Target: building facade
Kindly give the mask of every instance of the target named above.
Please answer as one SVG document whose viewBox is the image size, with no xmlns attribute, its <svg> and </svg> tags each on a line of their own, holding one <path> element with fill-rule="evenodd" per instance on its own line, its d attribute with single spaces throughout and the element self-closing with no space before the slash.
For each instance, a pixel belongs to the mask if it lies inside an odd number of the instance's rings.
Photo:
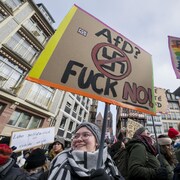
<svg viewBox="0 0 180 180">
<path fill-rule="evenodd" d="M 0 123 L 1 121 L 0 130 L 1 136 L 10 136 L 12 131 L 32 129 L 53 126 L 55 127 L 55 134 L 62 136 L 69 141 L 70 139 L 69 133 L 77 126 L 77 124 L 84 120 L 88 120 L 89 111 L 91 104 L 91 99 L 66 92 L 38 84 L 27 81 L 25 79 L 28 73 L 31 69 L 39 56 L 46 46 L 47 43 L 56 30 L 51 26 L 55 22 L 48 11 L 43 4 L 36 4 L 31 0 L 2 0 L 0 3 Z M 70 111 L 66 112 L 69 107 Z"/>
<path fill-rule="evenodd" d="M 168 104 L 168 108 L 167 113 L 157 113 L 157 115 L 156 116 L 152 116 L 145 114 L 140 113 L 135 111 L 119 107 L 118 106 L 117 115 L 117 130 L 121 129 L 123 127 L 127 127 L 127 124 L 128 118 L 132 119 L 137 122 L 138 122 L 147 127 L 151 134 L 154 134 L 154 128 L 155 125 L 155 128 L 157 135 L 162 134 L 167 134 L 168 131 L 170 126 L 175 127 L 173 128 L 178 129 L 178 125 L 180 122 L 180 94 L 179 87 L 178 89 L 173 92 L 173 93 L 168 90 L 165 91 L 166 96 Z M 152 117 L 153 119 L 153 121 L 152 122 Z M 153 123 L 154 121 L 154 125 L 154 127 L 153 124 Z"/>
<path fill-rule="evenodd" d="M 179 105 L 180 94 L 175 95 L 174 91 L 172 94 L 168 89 L 166 92 L 166 94 L 168 102 L 168 108 L 169 106 L 168 113 L 166 114 L 161 114 L 163 127 L 164 133 L 167 133 L 170 126 L 175 127 L 173 128 L 178 129 L 178 125 L 180 122 L 180 103 Z"/>
<path fill-rule="evenodd" d="M 106 131 L 106 137 L 104 138 L 112 139 L 113 137 L 113 115 L 111 111 L 108 111 L 107 116 Z M 95 122 L 96 125 L 99 126 L 102 130 L 103 121 L 103 117 L 101 113 L 102 112 L 99 112 L 96 117 Z"/>
<path fill-rule="evenodd" d="M 119 134 L 121 129 L 127 127 L 128 119 L 134 120 L 134 121 L 139 123 L 143 125 L 144 127 L 146 124 L 146 119 L 145 114 L 141 113 L 142 112 L 137 112 L 137 111 L 125 108 L 124 108 L 117 106 L 116 124 L 116 134 Z"/>
</svg>

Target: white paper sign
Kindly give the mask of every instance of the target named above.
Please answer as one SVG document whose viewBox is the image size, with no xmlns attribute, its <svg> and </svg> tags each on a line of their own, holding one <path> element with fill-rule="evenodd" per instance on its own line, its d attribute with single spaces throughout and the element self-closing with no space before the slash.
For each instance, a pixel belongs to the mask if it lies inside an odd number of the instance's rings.
<svg viewBox="0 0 180 180">
<path fill-rule="evenodd" d="M 18 148 L 14 151 L 19 151 L 23 150 L 28 149 L 39 146 L 54 142 L 54 127 L 49 127 L 47 128 L 42 128 L 29 130 L 21 131 L 16 131 L 12 132 L 11 138 L 10 147 L 14 146 Z"/>
</svg>

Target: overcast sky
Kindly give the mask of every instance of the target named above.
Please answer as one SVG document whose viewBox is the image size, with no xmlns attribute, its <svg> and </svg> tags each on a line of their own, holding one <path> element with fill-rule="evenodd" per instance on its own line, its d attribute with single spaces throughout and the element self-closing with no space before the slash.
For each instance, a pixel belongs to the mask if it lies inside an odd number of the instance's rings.
<svg viewBox="0 0 180 180">
<path fill-rule="evenodd" d="M 170 0 L 153 0 L 149 1 L 141 0 L 112 0 L 114 1 L 106 0 L 41 0 L 33 0 L 37 3 L 43 3 L 57 23 L 53 24 L 56 29 L 65 16 L 74 4 L 80 7 L 100 20 L 142 48 L 152 55 L 153 68 L 154 74 L 154 86 L 162 88 L 168 89 L 172 92 L 177 89 L 180 85 L 180 79 L 176 79 L 175 73 L 172 66 L 170 55 L 168 47 L 168 36 L 180 37 L 180 13 L 179 9 L 180 5 L 180 1 L 178 0 L 168 1 Z"/>
</svg>

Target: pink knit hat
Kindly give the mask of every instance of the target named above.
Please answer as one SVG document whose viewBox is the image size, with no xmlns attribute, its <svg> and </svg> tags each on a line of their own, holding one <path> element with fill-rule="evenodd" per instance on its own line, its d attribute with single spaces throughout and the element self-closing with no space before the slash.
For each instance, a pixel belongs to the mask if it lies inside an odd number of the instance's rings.
<svg viewBox="0 0 180 180">
<path fill-rule="evenodd" d="M 176 136 L 180 136 L 180 132 L 173 128 L 170 128 L 168 131 L 168 136 L 172 139 L 178 137 Z"/>
</svg>

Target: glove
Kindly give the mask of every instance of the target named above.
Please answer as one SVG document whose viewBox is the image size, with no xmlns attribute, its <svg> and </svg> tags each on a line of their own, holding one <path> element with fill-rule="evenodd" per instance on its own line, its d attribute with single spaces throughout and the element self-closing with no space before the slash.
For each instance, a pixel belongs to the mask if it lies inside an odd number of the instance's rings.
<svg viewBox="0 0 180 180">
<path fill-rule="evenodd" d="M 92 172 L 92 173 L 90 177 L 92 177 L 89 179 L 94 180 L 111 180 L 111 177 L 106 173 L 104 169 L 98 169 L 93 171 Z"/>
<path fill-rule="evenodd" d="M 166 168 L 162 167 L 156 170 L 156 178 L 159 180 L 167 180 L 168 178 L 168 174 Z"/>
</svg>

